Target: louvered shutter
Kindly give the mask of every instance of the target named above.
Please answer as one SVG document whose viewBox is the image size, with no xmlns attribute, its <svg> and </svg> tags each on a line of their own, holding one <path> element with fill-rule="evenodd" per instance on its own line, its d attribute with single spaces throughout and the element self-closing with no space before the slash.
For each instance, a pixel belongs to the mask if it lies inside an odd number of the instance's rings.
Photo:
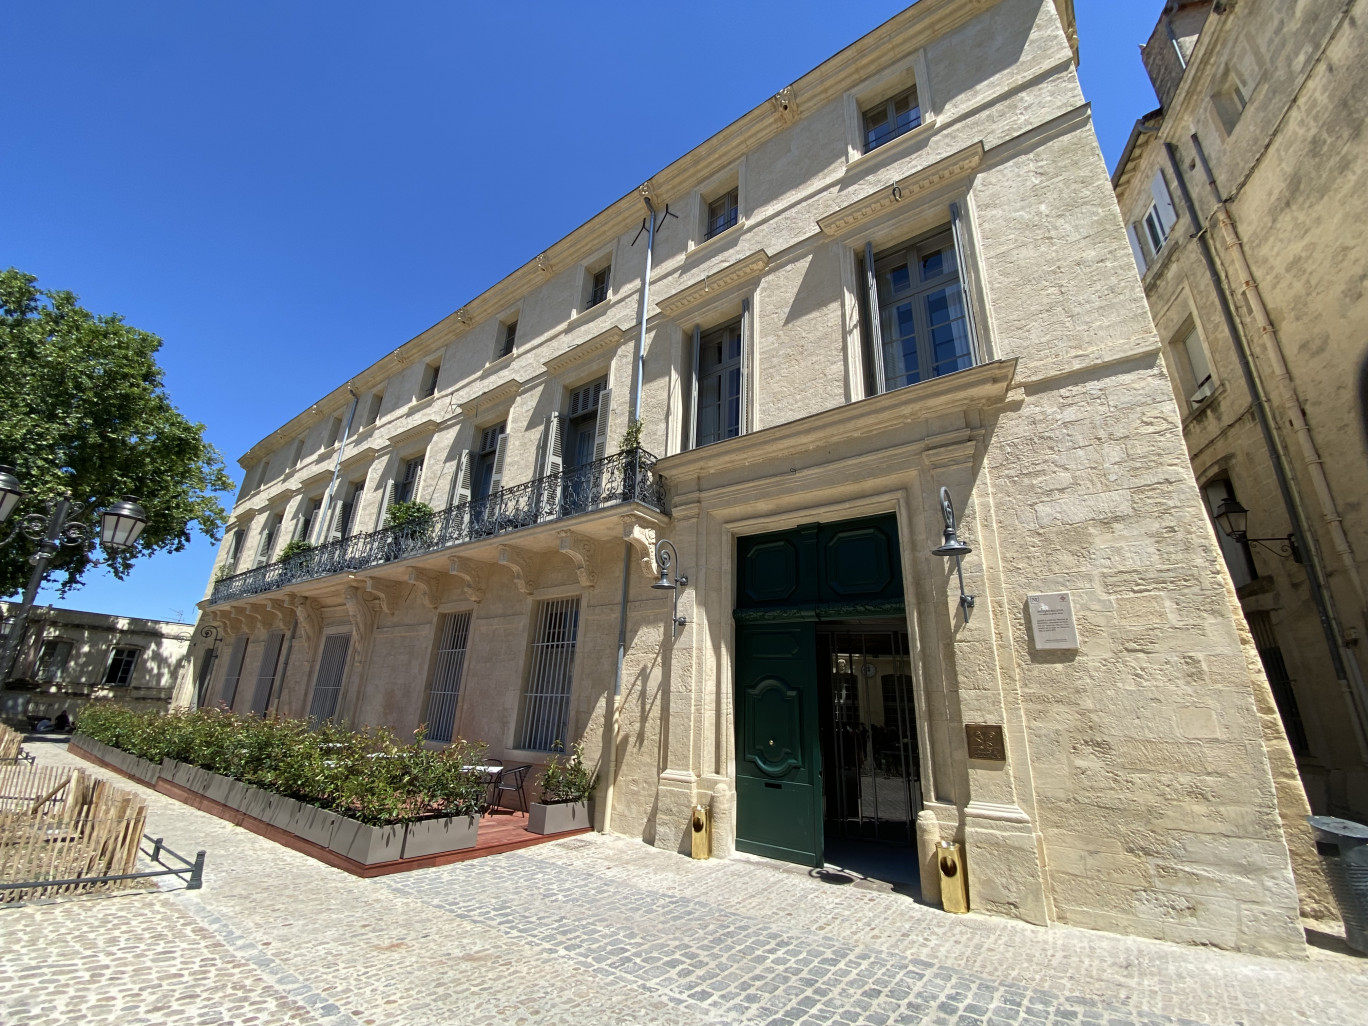
<svg viewBox="0 0 1368 1026">
<path fill-rule="evenodd" d="M 540 476 L 560 475 L 563 467 L 563 458 L 561 420 L 559 413 L 552 413 L 546 420 L 542 442 L 542 463 L 540 469 Z"/>
<path fill-rule="evenodd" d="M 967 272 L 967 260 L 965 244 L 966 228 L 958 203 L 951 203 L 950 208 L 952 229 L 961 294 L 961 300 L 965 316 L 971 358 L 975 364 L 981 363 L 985 355 L 980 351 L 974 315 L 974 306 L 969 297 L 969 278 Z"/>
<path fill-rule="evenodd" d="M 384 490 L 377 523 L 377 529 L 383 527 L 386 514 L 389 508 L 394 503 L 396 487 L 395 483 L 392 479 L 384 485 Z"/>
<path fill-rule="evenodd" d="M 490 487 L 490 495 L 492 496 L 501 489 L 504 472 L 509 436 L 505 431 L 499 435 L 495 450 Z"/>
<path fill-rule="evenodd" d="M 594 448 L 594 461 L 605 459 L 608 442 L 608 434 L 611 410 L 611 398 L 612 390 L 605 387 L 599 395 Z"/>
<path fill-rule="evenodd" d="M 692 336 L 692 374 L 690 384 L 689 415 L 689 438 L 685 448 L 691 449 L 698 446 L 698 429 L 699 413 L 698 409 L 700 365 L 701 355 L 701 326 L 696 324 L 693 329 Z"/>
<path fill-rule="evenodd" d="M 1143 275 L 1147 268 L 1147 262 L 1134 224 L 1128 224 L 1126 229 L 1133 255 L 1139 273 Z"/>
<path fill-rule="evenodd" d="M 869 318 L 869 335 L 871 344 L 874 385 L 874 394 L 881 394 L 885 389 L 885 373 L 881 322 L 873 251 L 871 242 L 865 245 L 865 285 Z"/>
<path fill-rule="evenodd" d="M 1159 216 L 1161 228 L 1165 239 L 1177 221 L 1176 213 L 1162 170 L 1157 170 L 1151 184 L 1151 190 L 1155 205 Z"/>
<path fill-rule="evenodd" d="M 740 328 L 741 344 L 740 377 L 738 423 L 738 434 L 745 435 L 748 431 L 748 390 L 751 377 L 751 351 L 752 347 L 749 343 L 751 327 L 750 299 L 743 299 Z"/>
<path fill-rule="evenodd" d="M 459 454 L 453 484 L 453 493 L 452 498 L 453 504 L 469 503 L 471 496 L 472 453 L 469 449 L 465 449 Z"/>
<path fill-rule="evenodd" d="M 221 685 L 220 696 L 220 702 L 231 709 L 235 700 L 249 637 L 245 634 L 235 637 Z"/>
</svg>

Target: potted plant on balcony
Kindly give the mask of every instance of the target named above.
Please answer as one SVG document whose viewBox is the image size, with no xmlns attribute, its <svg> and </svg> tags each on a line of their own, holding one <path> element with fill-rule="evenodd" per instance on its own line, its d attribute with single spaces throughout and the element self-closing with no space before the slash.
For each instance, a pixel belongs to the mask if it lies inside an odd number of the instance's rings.
<svg viewBox="0 0 1368 1026">
<path fill-rule="evenodd" d="M 597 774 L 591 774 L 582 759 L 583 745 L 581 741 L 572 746 L 572 757 L 566 762 L 553 755 L 543 774 L 541 800 L 530 807 L 527 831 L 540 834 L 551 834 L 590 826 L 589 802 L 597 786 Z"/>
<path fill-rule="evenodd" d="M 311 551 L 315 546 L 306 539 L 298 538 L 287 543 L 282 549 L 278 558 L 279 562 L 285 562 L 295 556 Z"/>
</svg>

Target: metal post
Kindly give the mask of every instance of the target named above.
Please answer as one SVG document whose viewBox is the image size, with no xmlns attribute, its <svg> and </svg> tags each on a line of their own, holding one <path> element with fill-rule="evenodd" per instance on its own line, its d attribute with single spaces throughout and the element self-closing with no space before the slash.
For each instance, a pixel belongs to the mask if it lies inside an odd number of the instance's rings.
<svg viewBox="0 0 1368 1026">
<path fill-rule="evenodd" d="M 55 505 L 45 528 L 45 532 L 37 553 L 29 558 L 35 567 L 0 654 L 0 681 L 9 681 L 18 652 L 18 648 L 27 623 L 28 616 L 45 577 L 52 558 L 59 548 L 58 538 L 70 507 L 70 499 L 64 496 Z"/>
<path fill-rule="evenodd" d="M 205 850 L 198 850 L 194 864 L 191 870 L 190 876 L 185 889 L 201 889 L 203 882 L 203 873 L 206 854 Z"/>
<path fill-rule="evenodd" d="M 163 844 L 164 838 L 158 837 L 153 840 L 153 849 L 149 859 L 155 863 L 159 863 Z"/>
</svg>

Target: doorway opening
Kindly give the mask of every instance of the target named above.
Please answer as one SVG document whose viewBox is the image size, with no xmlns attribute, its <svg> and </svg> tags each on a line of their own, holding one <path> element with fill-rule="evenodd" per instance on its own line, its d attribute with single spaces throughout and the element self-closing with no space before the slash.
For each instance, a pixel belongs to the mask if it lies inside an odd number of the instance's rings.
<svg viewBox="0 0 1368 1026">
<path fill-rule="evenodd" d="M 892 619 L 819 623 L 816 631 L 818 711 L 821 738 L 823 855 L 827 866 L 897 886 L 917 883 L 919 876 L 915 847 L 915 821 L 921 806 L 919 759 L 909 638 L 903 621 Z"/>
</svg>

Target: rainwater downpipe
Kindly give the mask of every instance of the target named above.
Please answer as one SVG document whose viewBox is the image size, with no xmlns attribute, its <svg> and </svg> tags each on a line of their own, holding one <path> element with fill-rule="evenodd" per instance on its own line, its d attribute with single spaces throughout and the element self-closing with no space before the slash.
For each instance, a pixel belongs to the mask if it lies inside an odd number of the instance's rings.
<svg viewBox="0 0 1368 1026">
<path fill-rule="evenodd" d="M 1313 546 L 1306 517 L 1296 494 L 1285 456 L 1272 427 L 1267 396 L 1256 374 L 1248 343 L 1238 323 L 1212 249 L 1210 235 L 1199 218 L 1174 145 L 1165 141 L 1165 149 L 1186 213 L 1195 230 L 1200 251 L 1220 307 L 1227 332 L 1232 339 L 1243 378 L 1251 398 L 1251 405 L 1271 461 L 1279 490 L 1297 545 L 1307 561 L 1307 582 L 1325 637 L 1331 664 L 1346 701 L 1355 716 L 1357 741 L 1361 752 L 1368 748 L 1362 712 L 1350 687 L 1350 673 L 1357 670 L 1351 659 L 1346 660 L 1324 582 L 1324 568 L 1318 549 Z M 1198 143 L 1197 152 L 1214 190 L 1215 186 Z M 1354 672 L 1357 690 L 1361 690 L 1362 682 Z"/>
<path fill-rule="evenodd" d="M 352 397 L 352 401 L 342 433 L 342 437 L 338 444 L 338 451 L 333 472 L 323 507 L 318 516 L 318 522 L 311 531 L 315 538 L 314 544 L 320 544 L 327 540 L 323 535 L 327 528 L 328 518 L 334 502 L 335 493 L 346 444 L 350 436 L 354 416 L 359 401 L 359 397 L 349 381 L 347 388 Z"/>
<path fill-rule="evenodd" d="M 623 680 L 627 629 L 630 575 L 633 552 L 631 542 L 624 542 L 616 669 L 612 692 L 606 696 L 604 729 L 606 750 L 604 758 L 605 770 L 600 832 L 608 833 L 610 829 L 616 770 L 617 724 L 617 707 Z M 656 213 L 647 189 L 643 186 L 642 195 L 648 211 L 648 241 L 642 292 L 639 332 L 634 354 L 634 376 L 628 424 L 639 421 L 644 370 L 644 352 L 649 312 L 649 291 L 653 257 Z"/>
</svg>

